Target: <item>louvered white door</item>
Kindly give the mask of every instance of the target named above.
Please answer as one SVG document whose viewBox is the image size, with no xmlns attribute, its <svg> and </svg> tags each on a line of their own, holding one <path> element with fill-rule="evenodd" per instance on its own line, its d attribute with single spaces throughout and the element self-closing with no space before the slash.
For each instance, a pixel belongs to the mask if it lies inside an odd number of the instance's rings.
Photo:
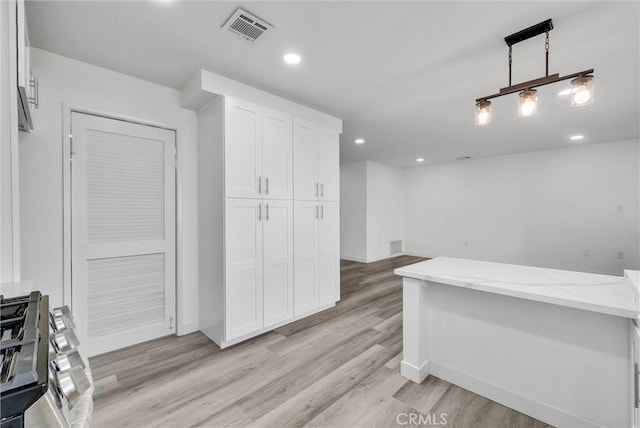
<svg viewBox="0 0 640 428">
<path fill-rule="evenodd" d="M 72 306 L 84 352 L 88 357 L 175 332 L 175 135 L 173 131 L 85 114 L 72 113 L 72 220 Z"/>
</svg>

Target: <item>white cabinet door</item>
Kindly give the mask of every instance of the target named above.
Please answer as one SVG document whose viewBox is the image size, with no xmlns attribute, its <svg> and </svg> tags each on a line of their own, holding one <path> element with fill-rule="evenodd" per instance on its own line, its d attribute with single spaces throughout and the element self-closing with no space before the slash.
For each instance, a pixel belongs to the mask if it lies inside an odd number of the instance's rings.
<svg viewBox="0 0 640 428">
<path fill-rule="evenodd" d="M 312 311 L 317 308 L 318 250 L 318 235 L 317 230 L 319 211 L 319 207 L 315 201 L 294 201 L 294 313 L 296 317 Z"/>
<path fill-rule="evenodd" d="M 225 197 L 252 198 L 259 198 L 264 183 L 261 183 L 262 170 L 261 113 L 260 107 L 249 102 L 227 97 L 225 102 Z"/>
<path fill-rule="evenodd" d="M 294 199 L 299 200 L 316 200 L 318 196 L 319 186 L 317 178 L 318 165 L 317 134 L 317 127 L 313 124 L 298 119 L 294 119 L 293 141 L 294 153 Z"/>
<path fill-rule="evenodd" d="M 321 306 L 333 303 L 339 299 L 340 279 L 340 252 L 339 229 L 339 203 L 335 202 L 320 202 L 318 226 L 318 304 Z"/>
<path fill-rule="evenodd" d="M 264 201 L 263 222 L 263 279 L 264 313 L 264 326 L 267 327 L 293 318 L 293 268 L 293 201 L 279 200 Z"/>
<path fill-rule="evenodd" d="M 318 179 L 320 188 L 319 191 L 319 199 L 329 201 L 340 201 L 339 188 L 339 176 L 340 172 L 339 167 L 339 133 L 328 129 L 320 128 L 318 131 Z"/>
<path fill-rule="evenodd" d="M 263 120 L 262 146 L 263 162 L 262 166 L 263 184 L 263 197 L 267 199 L 293 199 L 293 154 L 292 131 L 292 116 L 263 108 Z"/>
<path fill-rule="evenodd" d="M 264 214 L 263 203 L 259 200 L 226 198 L 225 203 L 225 241 L 226 245 L 225 272 L 225 339 L 228 341 L 262 328 L 263 324 L 263 289 L 262 284 L 263 260 L 262 231 L 263 225 L 262 218 Z"/>
</svg>

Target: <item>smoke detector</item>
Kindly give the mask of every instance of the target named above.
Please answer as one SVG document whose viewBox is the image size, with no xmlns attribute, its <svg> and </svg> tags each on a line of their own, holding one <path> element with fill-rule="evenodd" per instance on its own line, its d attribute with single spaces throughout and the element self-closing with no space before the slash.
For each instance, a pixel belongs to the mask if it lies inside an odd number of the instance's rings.
<svg viewBox="0 0 640 428">
<path fill-rule="evenodd" d="M 249 42 L 253 42 L 261 36 L 268 30 L 274 27 L 261 19 L 240 8 L 238 8 L 225 23 L 221 28 L 226 29 Z"/>
</svg>

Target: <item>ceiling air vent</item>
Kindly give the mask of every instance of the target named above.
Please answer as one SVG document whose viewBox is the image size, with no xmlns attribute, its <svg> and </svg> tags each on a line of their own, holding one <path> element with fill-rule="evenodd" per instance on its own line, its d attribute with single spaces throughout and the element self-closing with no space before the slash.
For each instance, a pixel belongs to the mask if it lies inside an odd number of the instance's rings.
<svg viewBox="0 0 640 428">
<path fill-rule="evenodd" d="M 235 34 L 250 42 L 256 41 L 260 36 L 268 30 L 274 27 L 261 19 L 253 15 L 242 9 L 238 8 L 225 23 L 222 28 L 226 29 Z"/>
</svg>

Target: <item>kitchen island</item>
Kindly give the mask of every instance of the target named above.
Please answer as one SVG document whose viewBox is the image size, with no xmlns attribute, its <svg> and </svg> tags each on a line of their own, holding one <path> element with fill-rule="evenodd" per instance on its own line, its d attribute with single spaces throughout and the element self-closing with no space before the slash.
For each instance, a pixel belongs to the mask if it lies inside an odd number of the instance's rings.
<svg viewBox="0 0 640 428">
<path fill-rule="evenodd" d="M 634 362 L 638 361 L 634 344 L 638 338 L 635 322 L 639 314 L 638 271 L 626 271 L 623 277 L 442 257 L 396 269 L 395 273 L 403 277 L 403 357 L 401 373 L 418 384 L 431 374 L 555 426 L 576 426 L 585 427 L 612 426 L 629 427 L 634 425 L 636 388 Z"/>
</svg>

